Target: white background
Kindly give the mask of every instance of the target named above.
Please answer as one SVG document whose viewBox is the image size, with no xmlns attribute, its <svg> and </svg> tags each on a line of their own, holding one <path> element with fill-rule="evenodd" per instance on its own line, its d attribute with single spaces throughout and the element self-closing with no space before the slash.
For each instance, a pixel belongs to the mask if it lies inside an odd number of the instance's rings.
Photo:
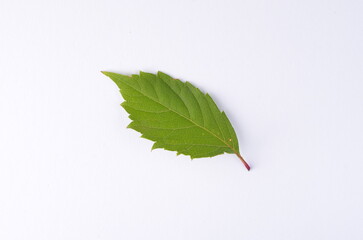
<svg viewBox="0 0 363 240">
<path fill-rule="evenodd" d="M 162 240 L 208 239 L 281 240 L 302 239 L 363 240 L 363 13 L 363 1 L 290 1 L 205 1 L 195 0 L 173 1 L 74 1 L 2 1 L 0 8 L 0 239 L 9 240 L 149 239 Z M 226 111 L 239 137 L 242 154 L 253 168 L 248 173 L 235 155 L 227 155 L 191 161 L 188 157 L 161 150 L 150 151 L 153 142 L 140 138 L 140 134 L 126 127 L 130 121 L 121 106 L 122 98 L 113 82 L 101 74 L 101 70 L 130 74 L 140 70 L 154 72 L 160 70 L 174 77 L 189 81 L 212 95 L 220 107 Z"/>
</svg>

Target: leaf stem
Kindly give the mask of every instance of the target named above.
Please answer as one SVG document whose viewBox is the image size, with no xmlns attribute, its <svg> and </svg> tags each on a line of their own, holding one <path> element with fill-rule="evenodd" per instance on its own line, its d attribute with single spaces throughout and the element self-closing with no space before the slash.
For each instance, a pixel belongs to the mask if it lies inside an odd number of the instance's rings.
<svg viewBox="0 0 363 240">
<path fill-rule="evenodd" d="M 244 159 L 239 153 L 236 153 L 236 154 L 238 157 L 242 162 L 247 169 L 249 171 L 250 171 L 250 167 L 246 161 Z"/>
</svg>

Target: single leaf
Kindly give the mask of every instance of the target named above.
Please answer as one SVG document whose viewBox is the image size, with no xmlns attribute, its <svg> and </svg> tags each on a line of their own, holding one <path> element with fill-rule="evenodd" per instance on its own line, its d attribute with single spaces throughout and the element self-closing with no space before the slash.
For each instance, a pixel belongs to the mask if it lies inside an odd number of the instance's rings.
<svg viewBox="0 0 363 240">
<path fill-rule="evenodd" d="M 232 126 L 225 113 L 220 111 L 215 103 L 209 95 L 205 94 L 188 82 L 183 82 L 177 79 L 174 79 L 164 73 L 159 72 L 155 75 L 150 73 L 142 72 L 138 75 L 134 75 L 128 76 L 110 72 L 102 72 L 116 83 L 125 101 L 120 105 L 130 114 L 129 117 L 132 121 L 128 127 L 140 132 L 144 138 L 151 140 L 155 142 L 152 149 L 161 148 L 172 151 L 176 151 L 178 155 L 181 154 L 188 155 L 192 158 L 212 157 L 224 153 L 233 153 L 237 155 L 249 171 L 249 166 L 245 161 L 240 154 L 239 150 L 238 139 Z"/>
</svg>

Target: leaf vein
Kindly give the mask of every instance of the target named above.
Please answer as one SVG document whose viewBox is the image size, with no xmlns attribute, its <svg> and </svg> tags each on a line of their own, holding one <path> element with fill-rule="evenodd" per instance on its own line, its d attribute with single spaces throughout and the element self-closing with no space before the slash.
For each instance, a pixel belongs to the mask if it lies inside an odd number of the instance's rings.
<svg viewBox="0 0 363 240">
<path fill-rule="evenodd" d="M 212 132 L 210 131 L 206 128 L 205 127 L 198 124 L 192 120 L 179 113 L 157 101 L 149 96 L 145 94 L 140 90 L 135 88 L 135 87 L 130 84 L 126 82 L 124 82 L 124 84 L 132 88 L 140 93 L 144 95 L 151 100 L 168 109 L 172 112 L 173 112 L 178 115 L 184 118 L 189 121 L 193 124 L 199 127 L 213 136 L 219 140 L 234 152 L 237 153 L 237 151 L 231 146 L 222 139 L 220 138 Z M 178 97 L 180 98 L 179 95 Z"/>
<path fill-rule="evenodd" d="M 187 106 L 184 101 L 174 89 L 165 81 L 161 78 L 159 78 L 174 94 L 178 97 L 183 104 L 186 109 L 187 109 L 188 113 L 188 117 L 190 117 L 190 112 Z M 181 115 L 180 113 L 179 115 Z"/>
</svg>

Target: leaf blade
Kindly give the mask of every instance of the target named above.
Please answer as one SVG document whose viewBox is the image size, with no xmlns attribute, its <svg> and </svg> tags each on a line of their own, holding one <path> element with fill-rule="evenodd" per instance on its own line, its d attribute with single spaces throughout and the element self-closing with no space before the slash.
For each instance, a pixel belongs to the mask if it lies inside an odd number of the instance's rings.
<svg viewBox="0 0 363 240">
<path fill-rule="evenodd" d="M 190 83 L 174 79 L 165 73 L 159 72 L 156 74 L 141 72 L 137 75 L 128 76 L 110 72 L 101 72 L 112 79 L 120 89 L 121 94 L 125 101 L 120 105 L 130 114 L 129 117 L 132 121 L 128 127 L 133 129 L 141 133 L 143 137 L 155 142 L 152 149 L 161 148 L 172 151 L 176 151 L 178 155 L 181 154 L 188 155 L 192 158 L 210 157 L 226 153 L 233 153 L 240 156 L 237 136 L 228 118 L 224 112 L 221 112 L 213 100 L 209 95 L 204 93 Z"/>
</svg>

